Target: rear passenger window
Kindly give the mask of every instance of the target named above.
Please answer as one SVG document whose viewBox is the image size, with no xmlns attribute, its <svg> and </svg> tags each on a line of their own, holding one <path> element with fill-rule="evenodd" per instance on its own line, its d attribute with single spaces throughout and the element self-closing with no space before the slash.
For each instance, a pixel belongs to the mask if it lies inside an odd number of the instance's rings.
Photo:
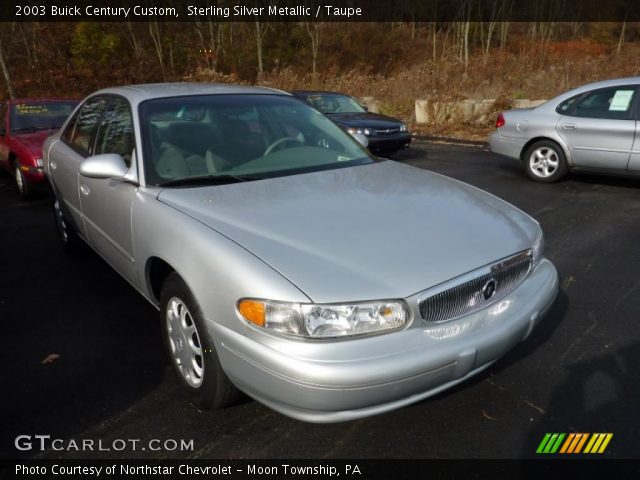
<svg viewBox="0 0 640 480">
<path fill-rule="evenodd" d="M 590 118 L 617 119 L 627 120 L 631 118 L 631 112 L 636 92 L 635 86 L 619 86 L 595 90 L 588 93 L 577 101 L 572 110 L 571 116 Z"/>
<path fill-rule="evenodd" d="M 569 115 L 572 108 L 575 104 L 575 103 L 582 95 L 583 94 L 579 94 L 564 101 L 556 108 L 556 112 L 562 115 Z"/>
<path fill-rule="evenodd" d="M 64 141 L 73 147 L 82 154 L 90 155 L 90 142 L 96 127 L 105 109 L 106 101 L 105 97 L 92 97 L 83 105 L 76 116 L 69 124 L 62 137 Z"/>
</svg>

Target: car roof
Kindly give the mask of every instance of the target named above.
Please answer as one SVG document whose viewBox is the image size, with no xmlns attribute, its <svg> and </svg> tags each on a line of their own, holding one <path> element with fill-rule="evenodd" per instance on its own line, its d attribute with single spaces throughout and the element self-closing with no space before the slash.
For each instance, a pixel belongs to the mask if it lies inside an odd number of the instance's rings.
<svg viewBox="0 0 640 480">
<path fill-rule="evenodd" d="M 640 85 L 640 76 L 633 77 L 626 77 L 589 83 L 566 91 L 552 98 L 545 103 L 534 109 L 538 111 L 546 113 L 554 112 L 557 105 L 566 100 L 575 96 L 595 89 L 611 87 L 627 85 Z"/>
<path fill-rule="evenodd" d="M 342 92 L 331 91 L 311 90 L 295 90 L 290 92 L 294 95 L 314 95 L 325 94 L 336 95 L 351 96 Z"/>
<path fill-rule="evenodd" d="M 286 92 L 266 87 L 259 87 L 228 84 L 175 82 L 177 83 L 162 83 L 130 85 L 117 87 L 106 88 L 98 91 L 91 95 L 106 94 L 114 94 L 123 96 L 127 98 L 133 103 L 139 103 L 145 100 L 157 98 L 197 95 L 248 94 L 278 94 L 290 95 Z"/>
</svg>

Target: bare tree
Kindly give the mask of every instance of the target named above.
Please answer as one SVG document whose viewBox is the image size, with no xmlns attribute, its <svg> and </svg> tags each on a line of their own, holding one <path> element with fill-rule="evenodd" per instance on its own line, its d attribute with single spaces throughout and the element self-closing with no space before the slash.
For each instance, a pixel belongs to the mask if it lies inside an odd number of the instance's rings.
<svg viewBox="0 0 640 480">
<path fill-rule="evenodd" d="M 164 55 L 162 43 L 162 36 L 160 30 L 159 25 L 157 21 L 150 21 L 149 24 L 149 30 L 155 49 L 161 71 L 162 79 L 164 81 L 166 80 L 165 63 L 164 59 Z"/>
<path fill-rule="evenodd" d="M 211 68 L 215 70 L 217 68 L 220 55 L 224 53 L 224 32 L 227 25 L 222 22 L 203 22 L 198 20 L 194 22 L 195 27 L 195 31 L 198 37 L 200 45 L 202 45 L 202 50 L 208 54 L 204 56 L 207 68 Z"/>
<path fill-rule="evenodd" d="M 258 75 L 261 77 L 264 71 L 263 58 L 263 42 L 265 35 L 269 28 L 269 24 L 265 25 L 257 19 L 255 22 L 255 30 L 256 48 L 258 64 Z"/>
<path fill-rule="evenodd" d="M 312 74 L 315 76 L 317 72 L 317 58 L 319 49 L 320 41 L 320 30 L 323 23 L 315 22 L 304 22 L 305 27 L 309 37 L 311 41 L 312 63 Z"/>
<path fill-rule="evenodd" d="M 134 53 L 134 57 L 137 62 L 141 59 L 141 48 L 131 21 L 126 21 L 125 37 L 132 49 Z"/>
</svg>

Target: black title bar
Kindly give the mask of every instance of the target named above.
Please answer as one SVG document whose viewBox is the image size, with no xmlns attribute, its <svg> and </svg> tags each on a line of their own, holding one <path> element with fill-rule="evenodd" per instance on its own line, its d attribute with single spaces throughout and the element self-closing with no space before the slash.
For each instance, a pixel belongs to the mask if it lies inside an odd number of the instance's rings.
<svg viewBox="0 0 640 480">
<path fill-rule="evenodd" d="M 579 1 L 565 0 L 323 0 L 131 0 L 97 0 L 53 1 L 15 0 L 4 4 L 0 12 L 0 21 L 63 21 L 67 22 L 84 21 L 127 21 L 138 22 L 155 21 L 178 22 L 248 22 L 252 21 L 273 22 L 343 22 L 347 21 L 404 22 L 461 22 L 490 21 L 581 22 L 606 21 L 640 21 L 640 2 L 625 0 L 583 0 Z"/>
<path fill-rule="evenodd" d="M 17 479 L 56 478 L 101 478 L 127 478 L 133 480 L 146 478 L 167 479 L 225 478 L 230 480 L 241 479 L 324 479 L 398 480 L 429 479 L 537 479 L 551 478 L 550 474 L 570 474 L 567 478 L 600 478 L 604 476 L 618 478 L 637 478 L 640 473 L 640 460 L 592 460 L 576 458 L 569 460 L 560 459 L 502 460 L 248 460 L 47 460 L 0 461 L 0 477 Z"/>
</svg>

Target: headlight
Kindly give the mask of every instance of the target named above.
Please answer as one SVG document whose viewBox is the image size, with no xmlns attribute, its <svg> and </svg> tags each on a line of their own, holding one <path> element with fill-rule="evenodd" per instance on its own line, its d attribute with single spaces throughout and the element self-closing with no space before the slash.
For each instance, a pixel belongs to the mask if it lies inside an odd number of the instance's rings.
<svg viewBox="0 0 640 480">
<path fill-rule="evenodd" d="M 543 232 L 540 230 L 538 237 L 532 249 L 532 259 L 534 268 L 539 263 L 542 258 L 544 253 L 545 241 Z"/>
<path fill-rule="evenodd" d="M 401 124 L 400 127 L 400 131 L 403 132 L 407 132 L 407 128 L 406 124 Z"/>
<path fill-rule="evenodd" d="M 358 133 L 359 134 L 363 134 L 369 137 L 372 133 L 372 129 L 366 128 L 359 128 L 349 127 L 348 129 L 347 127 L 347 132 L 353 135 L 354 134 Z"/>
<path fill-rule="evenodd" d="M 309 338 L 323 339 L 359 335 L 381 333 L 402 328 L 409 322 L 409 309 L 403 301 L 386 301 L 346 304 L 304 304 L 277 302 L 265 300 L 241 299 L 237 305 L 238 311 L 244 319 L 253 324 L 266 329 L 285 334 Z"/>
<path fill-rule="evenodd" d="M 41 158 L 36 158 L 35 162 L 36 162 L 37 167 L 42 168 L 43 166 L 43 159 Z"/>
</svg>

